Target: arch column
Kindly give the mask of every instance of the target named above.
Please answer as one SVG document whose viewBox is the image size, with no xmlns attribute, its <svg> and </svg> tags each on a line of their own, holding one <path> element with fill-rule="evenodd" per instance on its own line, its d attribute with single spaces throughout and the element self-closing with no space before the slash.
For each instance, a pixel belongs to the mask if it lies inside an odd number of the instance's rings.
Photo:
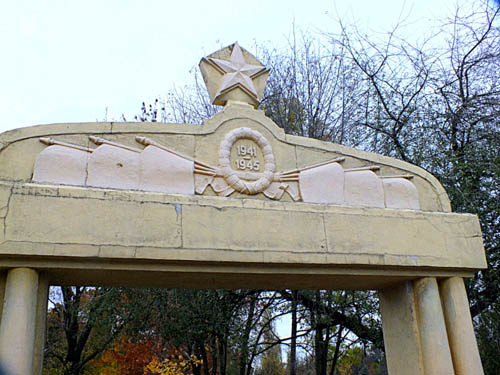
<svg viewBox="0 0 500 375">
<path fill-rule="evenodd" d="M 416 297 L 417 315 L 419 329 L 424 371 L 424 375 L 455 375 L 453 365 L 448 339 L 447 333 L 438 285 L 436 278 L 423 278 L 413 282 Z"/>
<path fill-rule="evenodd" d="M 440 281 L 440 292 L 450 348 L 456 375 L 483 375 L 484 373 L 474 332 L 469 306 L 469 302 L 467 296 L 463 279 L 458 277 L 445 279 Z"/>
<path fill-rule="evenodd" d="M 35 375 L 41 375 L 43 368 L 44 350 L 46 341 L 47 325 L 47 314 L 49 291 L 49 278 L 47 272 L 40 272 L 39 274 L 37 299 L 36 316 L 36 322 L 35 331 L 33 373 Z"/>
<path fill-rule="evenodd" d="M 406 281 L 395 286 L 378 291 L 382 320 L 384 341 L 388 371 L 389 375 L 397 375 L 401 374 L 410 375 L 424 375 L 423 362 L 420 341 L 415 297 L 413 285 L 412 281 Z"/>
<path fill-rule="evenodd" d="M 3 367 L 9 374 L 16 375 L 20 375 L 33 374 L 33 364 L 36 329 L 37 308 L 39 276 L 37 271 L 29 268 L 16 268 L 8 271 L 6 281 L 2 317 L 0 325 L 0 359 Z"/>
<path fill-rule="evenodd" d="M 408 281 L 379 291 L 384 337 L 389 374 L 394 375 L 404 374 L 413 375 L 484 375 L 475 338 L 464 284 L 462 278 L 455 277 L 442 280 L 439 285 L 435 278 L 424 278 L 413 281 Z"/>
</svg>

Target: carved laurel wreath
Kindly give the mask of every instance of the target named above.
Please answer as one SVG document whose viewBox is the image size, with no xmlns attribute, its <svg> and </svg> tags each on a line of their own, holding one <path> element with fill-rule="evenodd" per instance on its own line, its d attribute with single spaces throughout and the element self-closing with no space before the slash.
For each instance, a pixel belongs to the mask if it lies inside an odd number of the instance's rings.
<svg viewBox="0 0 500 375">
<path fill-rule="evenodd" d="M 269 187 L 273 180 L 275 169 L 276 169 L 274 157 L 271 146 L 265 137 L 260 134 L 259 132 L 249 128 L 237 128 L 228 133 L 222 141 L 220 145 L 219 154 L 219 163 L 224 178 L 228 184 L 238 192 L 246 194 L 256 194 L 262 192 Z M 231 168 L 230 163 L 230 154 L 233 144 L 240 139 L 248 139 L 257 143 L 263 154 L 265 167 L 261 177 L 255 181 L 251 182 L 242 180 L 236 171 Z"/>
</svg>

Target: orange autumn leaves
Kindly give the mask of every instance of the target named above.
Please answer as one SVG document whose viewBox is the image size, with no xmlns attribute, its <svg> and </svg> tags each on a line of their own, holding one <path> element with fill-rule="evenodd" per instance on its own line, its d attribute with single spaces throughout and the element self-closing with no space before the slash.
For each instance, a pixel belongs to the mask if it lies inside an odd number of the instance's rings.
<svg viewBox="0 0 500 375">
<path fill-rule="evenodd" d="M 189 358 L 178 349 L 173 349 L 167 350 L 160 342 L 150 339 L 143 339 L 139 341 L 134 341 L 126 337 L 122 337 L 111 347 L 104 351 L 100 358 L 93 363 L 89 373 L 98 373 L 104 375 L 192 375 L 193 371 L 192 366 L 201 366 L 201 361 L 197 359 L 193 354 Z"/>
</svg>

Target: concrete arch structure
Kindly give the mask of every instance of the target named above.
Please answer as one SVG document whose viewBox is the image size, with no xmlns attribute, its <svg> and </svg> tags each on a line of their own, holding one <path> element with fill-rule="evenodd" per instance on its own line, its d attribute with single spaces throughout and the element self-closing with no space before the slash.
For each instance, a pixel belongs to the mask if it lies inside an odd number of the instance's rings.
<svg viewBox="0 0 500 375">
<path fill-rule="evenodd" d="M 0 291 L 1 295 L 0 358 L 17 374 L 39 374 L 41 370 L 47 292 L 49 284 L 116 285 L 162 287 L 375 289 L 379 291 L 389 371 L 391 375 L 483 374 L 462 279 L 487 266 L 477 216 L 451 213 L 448 199 L 440 183 L 425 170 L 401 161 L 324 142 L 287 135 L 261 112 L 243 104 L 230 104 L 203 125 L 144 123 L 99 123 L 43 125 L 15 130 L 0 135 Z M 259 191 L 239 192 L 219 163 L 222 148 L 237 179 L 247 182 L 258 181 L 266 170 L 272 173 L 269 184 L 253 185 Z M 244 135 L 223 149 L 220 145 L 228 133 L 245 127 L 268 141 L 257 143 Z M 275 168 L 264 165 L 272 152 Z"/>
</svg>

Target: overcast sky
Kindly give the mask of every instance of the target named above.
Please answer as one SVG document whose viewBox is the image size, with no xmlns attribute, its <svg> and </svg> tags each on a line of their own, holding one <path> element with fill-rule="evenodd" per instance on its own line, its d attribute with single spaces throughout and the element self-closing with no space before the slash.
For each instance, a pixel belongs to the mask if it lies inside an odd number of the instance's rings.
<svg viewBox="0 0 500 375">
<path fill-rule="evenodd" d="M 265 0 L 216 2 L 212 1 L 119 0 L 17 0 L 4 2 L 0 8 L 0 42 L 2 53 L 0 60 L 0 132 L 14 128 L 45 123 L 103 121 L 108 107 L 108 120 L 118 120 L 123 112 L 129 119 L 139 112 L 142 101 L 152 101 L 156 97 L 163 96 L 175 85 L 181 87 L 190 81 L 190 70 L 198 64 L 200 58 L 236 41 L 251 52 L 256 42 L 278 47 L 285 45 L 294 23 L 298 29 L 308 33 L 333 32 L 337 30 L 337 15 L 347 22 L 356 21 L 360 27 L 382 31 L 390 29 L 403 12 L 415 26 L 415 34 L 423 32 L 432 18 L 449 15 L 455 0 L 386 1 L 360 0 L 343 1 L 325 0 Z"/>
</svg>

